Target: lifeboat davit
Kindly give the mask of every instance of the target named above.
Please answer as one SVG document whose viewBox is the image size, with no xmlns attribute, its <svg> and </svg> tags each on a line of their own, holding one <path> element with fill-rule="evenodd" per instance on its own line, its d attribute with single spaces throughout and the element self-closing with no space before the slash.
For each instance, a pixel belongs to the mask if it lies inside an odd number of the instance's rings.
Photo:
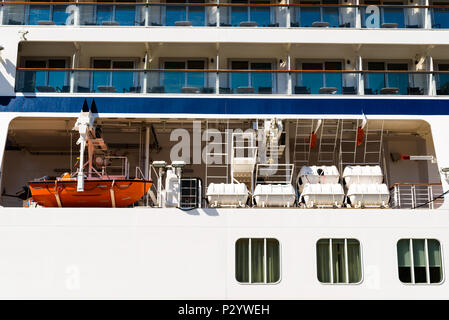
<svg viewBox="0 0 449 320">
<path fill-rule="evenodd" d="M 84 191 L 81 192 L 77 191 L 77 179 L 64 179 L 33 181 L 29 182 L 29 185 L 33 200 L 43 207 L 126 207 L 136 202 L 144 196 L 148 191 L 152 184 L 150 180 L 136 179 L 90 179 L 88 178 L 84 180 Z"/>
</svg>

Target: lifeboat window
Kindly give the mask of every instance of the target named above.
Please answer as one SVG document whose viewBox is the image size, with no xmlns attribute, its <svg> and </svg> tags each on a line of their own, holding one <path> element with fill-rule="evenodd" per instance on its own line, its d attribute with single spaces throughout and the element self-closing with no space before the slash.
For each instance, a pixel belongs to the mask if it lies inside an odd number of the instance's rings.
<svg viewBox="0 0 449 320">
<path fill-rule="evenodd" d="M 317 272 L 318 280 L 323 283 L 344 284 L 349 284 L 360 283 L 362 279 L 360 242 L 355 239 L 320 239 L 317 243 Z"/>
<path fill-rule="evenodd" d="M 237 241 L 235 247 L 235 272 L 236 280 L 241 283 L 258 283 L 262 284 L 273 283 L 277 283 L 280 279 L 280 248 L 278 239 L 268 238 L 242 238 Z"/>
<path fill-rule="evenodd" d="M 400 239 L 397 244 L 398 266 L 398 273 L 400 281 L 404 283 L 415 284 L 436 284 L 441 283 L 443 279 L 442 268 L 441 249 L 439 241 L 434 239 Z"/>
</svg>

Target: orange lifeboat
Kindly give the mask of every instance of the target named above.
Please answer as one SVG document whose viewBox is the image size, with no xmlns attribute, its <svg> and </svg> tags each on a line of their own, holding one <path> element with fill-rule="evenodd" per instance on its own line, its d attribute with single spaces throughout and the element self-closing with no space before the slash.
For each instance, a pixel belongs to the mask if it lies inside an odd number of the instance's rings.
<svg viewBox="0 0 449 320">
<path fill-rule="evenodd" d="M 63 179 L 36 181 L 31 181 L 29 184 L 33 200 L 43 207 L 126 207 L 136 202 L 144 196 L 148 191 L 152 184 L 150 180 L 136 179 L 107 179 L 89 178 L 84 180 L 84 191 L 80 192 L 77 191 L 77 179 Z"/>
<path fill-rule="evenodd" d="M 101 128 L 93 125 L 97 114 L 96 106 L 93 100 L 90 110 L 85 100 L 80 114 L 72 130 L 78 131 L 80 136 L 77 142 L 80 146 L 80 153 L 76 178 L 67 173 L 58 178 L 45 177 L 28 183 L 33 200 L 43 207 L 126 207 L 138 201 L 147 193 L 152 184 L 151 180 L 129 178 L 129 166 L 128 159 L 124 156 L 99 156 L 96 160 L 97 166 L 101 166 L 101 173 L 94 168 L 93 158 L 95 151 L 104 154 L 107 150 L 107 146 L 101 136 Z M 121 169 L 121 175 L 108 175 L 108 169 Z M 84 150 L 87 146 L 88 153 L 87 160 L 84 164 Z M 118 160 L 120 164 L 114 166 L 113 162 Z M 84 173 L 84 166 L 87 170 L 87 174 Z"/>
</svg>

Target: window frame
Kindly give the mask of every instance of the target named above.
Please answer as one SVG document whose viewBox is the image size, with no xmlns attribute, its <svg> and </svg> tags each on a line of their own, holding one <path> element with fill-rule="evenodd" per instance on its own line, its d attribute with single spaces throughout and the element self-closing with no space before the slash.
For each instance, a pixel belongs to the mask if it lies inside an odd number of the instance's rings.
<svg viewBox="0 0 449 320">
<path fill-rule="evenodd" d="M 56 57 L 51 57 L 45 56 L 47 57 L 37 56 L 25 56 L 20 58 L 20 65 L 25 68 L 26 66 L 26 62 L 29 61 L 44 61 L 46 65 L 44 69 L 48 69 L 49 67 L 50 60 L 64 60 L 65 62 L 65 68 L 70 68 L 71 60 L 72 59 L 66 56 Z M 45 73 L 45 85 L 48 86 L 49 84 L 49 78 L 51 70 L 46 70 L 48 71 L 43 70 Z M 65 76 L 64 83 L 63 85 L 69 85 L 70 83 L 70 74 L 68 71 Z"/>
<path fill-rule="evenodd" d="M 249 58 L 228 58 L 228 68 L 231 72 L 227 79 L 227 85 L 232 88 L 232 74 L 233 70 L 243 70 L 248 72 L 248 86 L 255 88 L 252 79 L 251 74 L 251 65 L 254 63 L 266 63 L 271 65 L 271 68 L 266 70 L 267 72 L 271 74 L 271 80 L 272 88 L 273 92 L 277 92 L 278 85 L 277 80 L 277 73 L 274 72 L 276 64 L 276 59 L 270 58 L 265 59 L 263 58 L 257 58 L 253 59 Z M 248 62 L 248 70 L 240 69 L 232 69 L 232 62 Z"/>
<path fill-rule="evenodd" d="M 435 286 L 442 285 L 445 281 L 444 263 L 444 259 L 443 252 L 444 254 L 443 246 L 440 240 L 436 238 L 399 238 L 396 243 L 396 268 L 397 278 L 402 285 L 409 286 Z M 424 240 L 424 246 L 426 262 L 426 283 L 415 283 L 416 280 L 414 276 L 414 263 L 413 240 Z M 428 240 L 433 240 L 438 241 L 440 247 L 441 267 L 441 278 L 440 282 L 436 283 L 430 283 L 429 263 Z M 410 267 L 411 273 L 411 282 L 404 282 L 400 280 L 399 273 L 399 264 L 398 245 L 401 240 L 409 240 Z"/>
<path fill-rule="evenodd" d="M 316 241 L 315 246 L 315 263 L 316 279 L 320 284 L 325 285 L 341 285 L 345 286 L 354 285 L 359 285 L 363 283 L 364 279 L 364 274 L 363 253 L 362 244 L 360 240 L 356 238 L 333 237 L 331 238 L 320 238 Z M 332 240 L 344 240 L 345 256 L 345 270 L 346 282 L 338 282 L 334 283 L 333 267 L 332 265 L 333 261 L 332 250 Z M 318 269 L 317 248 L 318 242 L 322 240 L 329 240 L 329 258 L 330 278 L 330 282 L 321 282 L 318 277 Z M 356 282 L 349 282 L 348 254 L 347 247 L 347 240 L 355 240 L 359 243 L 360 266 L 360 281 Z"/>
<path fill-rule="evenodd" d="M 299 0 L 292 2 L 295 4 L 315 4 L 319 6 L 320 16 L 320 21 L 324 21 L 324 14 L 325 5 L 329 4 L 329 7 L 332 8 L 332 3 L 328 3 L 327 1 L 323 0 Z M 301 6 L 297 6 L 299 7 L 293 7 L 292 22 L 297 22 L 301 28 L 309 28 L 312 26 L 302 26 L 301 11 Z M 340 0 L 335 3 L 338 13 L 338 25 L 342 24 L 342 19 L 343 19 L 340 8 L 341 2 Z"/>
<path fill-rule="evenodd" d="M 165 70 L 171 70 L 169 69 L 165 69 L 165 63 L 168 62 L 183 62 L 184 64 L 184 69 L 187 70 L 194 70 L 192 69 L 188 69 L 188 62 L 191 61 L 202 61 L 204 62 L 204 66 L 203 70 L 209 70 L 209 59 L 204 57 L 200 57 L 196 58 L 188 57 L 189 58 L 182 57 L 176 58 L 178 57 L 170 57 L 168 58 L 160 58 L 159 61 L 160 69 L 161 69 L 163 73 L 159 73 L 159 85 L 163 85 L 164 82 Z M 207 87 L 207 85 L 211 79 L 209 79 L 210 77 L 211 72 L 207 71 L 203 71 L 204 77 L 203 87 Z M 184 86 L 188 86 L 188 73 L 186 70 L 184 77 Z"/>
<path fill-rule="evenodd" d="M 204 22 L 205 24 L 202 26 L 206 26 L 208 21 L 207 12 L 206 0 L 201 1 L 195 0 L 182 0 L 180 1 L 164 1 L 162 5 L 161 4 L 161 9 L 159 14 L 159 18 L 161 22 L 162 20 L 164 26 L 168 26 L 167 21 L 167 7 L 172 6 L 183 6 L 184 8 L 185 13 L 186 21 L 192 21 L 189 18 L 190 10 L 189 10 L 191 6 L 188 4 L 198 4 L 198 6 L 205 5 L 203 6 Z"/>
<path fill-rule="evenodd" d="M 246 9 L 247 20 L 245 21 L 252 21 L 251 18 L 251 11 L 253 6 L 258 4 L 262 4 L 259 2 L 264 2 L 263 5 L 265 5 L 269 6 L 270 18 L 269 24 L 273 24 L 277 21 L 276 12 L 273 7 L 274 1 L 270 0 L 237 0 L 235 1 L 231 0 L 226 3 L 230 4 L 229 8 L 228 6 L 228 19 L 227 23 L 231 24 L 232 26 L 232 15 L 233 7 L 235 7 L 231 4 L 241 5 L 246 4 Z M 264 27 L 262 26 L 256 26 L 259 27 Z M 235 26 L 238 27 L 240 26 Z"/>
<path fill-rule="evenodd" d="M 387 23 L 389 22 L 385 22 L 385 11 L 386 7 L 383 6 L 386 5 L 398 5 L 398 6 L 407 4 L 406 1 L 402 0 L 384 0 L 374 1 L 370 0 L 372 1 L 364 1 L 364 4 L 379 6 L 379 16 L 380 24 L 380 28 L 383 23 Z M 405 10 L 409 8 L 406 8 L 402 7 L 403 15 L 403 22 L 404 26 L 402 27 L 398 27 L 398 29 L 407 29 L 407 26 L 409 22 L 409 18 L 407 10 Z M 365 10 L 367 7 L 363 8 L 362 8 L 360 14 L 361 18 L 361 22 L 362 28 L 367 28 L 365 24 L 366 18 L 367 18 L 367 14 Z M 423 22 L 422 20 L 421 23 Z"/>
<path fill-rule="evenodd" d="M 303 64 L 312 63 L 321 64 L 322 70 L 323 72 L 321 73 L 322 83 L 323 87 L 327 87 L 327 74 L 323 71 L 329 70 L 333 69 L 326 69 L 326 63 L 340 63 L 340 67 L 341 67 L 340 71 L 341 84 L 344 88 L 346 80 L 343 71 L 345 71 L 345 59 L 331 59 L 327 60 L 311 59 L 295 59 L 296 70 L 303 70 Z M 300 86 L 304 86 L 303 79 L 303 73 L 297 73 L 293 80 L 294 80 L 295 85 Z"/>
<path fill-rule="evenodd" d="M 137 69 L 137 67 L 139 63 L 140 58 L 132 57 L 92 57 L 91 60 L 91 68 L 94 69 L 94 62 L 97 60 L 109 60 L 110 64 L 109 79 L 109 86 L 113 86 L 114 76 L 113 78 L 114 72 L 114 71 L 111 70 L 119 70 L 121 69 L 113 69 L 113 63 L 116 62 L 132 62 L 133 64 L 133 69 Z M 141 84 L 141 75 L 140 77 L 138 73 L 135 73 L 138 71 L 131 71 L 134 73 L 133 76 L 133 85 L 136 86 L 140 86 Z M 94 75 L 92 72 L 89 80 L 89 84 L 93 91 L 94 89 Z M 104 72 L 108 72 L 108 71 L 102 71 Z"/>
<path fill-rule="evenodd" d="M 413 72 L 413 64 L 410 59 L 390 60 L 370 59 L 363 61 L 363 70 L 369 71 L 368 66 L 370 62 L 371 63 L 384 63 L 384 71 L 395 71 L 388 68 L 389 65 L 394 64 L 407 64 L 408 68 L 407 67 L 408 74 L 407 72 L 408 80 L 408 87 L 413 87 L 415 84 L 415 80 L 413 74 L 409 72 Z M 364 78 L 364 89 L 371 88 L 369 77 L 370 72 L 368 72 Z M 386 87 L 390 87 L 388 73 L 383 73 L 384 79 L 384 83 Z"/>
<path fill-rule="evenodd" d="M 433 61 L 433 66 L 435 71 L 447 71 L 445 70 L 440 70 L 440 65 L 449 65 L 449 60 L 435 60 L 437 61 Z M 435 76 L 435 81 L 436 89 L 440 89 L 441 87 L 440 74 L 437 74 L 436 78 Z M 449 68 L 448 69 L 449 71 Z"/>
<path fill-rule="evenodd" d="M 281 242 L 277 238 L 271 237 L 259 237 L 240 237 L 235 240 L 234 245 L 234 278 L 237 283 L 241 285 L 276 285 L 280 283 L 282 279 L 282 249 Z M 251 240 L 254 239 L 264 239 L 264 282 L 251 282 L 251 269 L 252 265 L 251 262 Z M 266 262 L 267 242 L 268 239 L 276 240 L 278 244 L 279 258 L 279 279 L 274 282 L 267 282 L 267 266 Z M 236 258 L 237 242 L 240 240 L 248 240 L 248 268 L 249 268 L 248 272 L 248 276 L 249 282 L 241 282 L 237 280 L 236 267 L 237 260 Z"/>
</svg>

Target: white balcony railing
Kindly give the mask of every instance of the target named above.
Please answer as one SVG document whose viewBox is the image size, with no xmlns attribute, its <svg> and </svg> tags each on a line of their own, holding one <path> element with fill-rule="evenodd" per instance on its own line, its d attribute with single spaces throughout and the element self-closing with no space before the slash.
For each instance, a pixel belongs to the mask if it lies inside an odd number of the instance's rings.
<svg viewBox="0 0 449 320">
<path fill-rule="evenodd" d="M 443 204 L 444 198 L 442 197 L 443 191 L 441 183 L 396 183 L 390 188 L 391 200 L 391 207 L 401 209 L 437 209 Z"/>
</svg>

